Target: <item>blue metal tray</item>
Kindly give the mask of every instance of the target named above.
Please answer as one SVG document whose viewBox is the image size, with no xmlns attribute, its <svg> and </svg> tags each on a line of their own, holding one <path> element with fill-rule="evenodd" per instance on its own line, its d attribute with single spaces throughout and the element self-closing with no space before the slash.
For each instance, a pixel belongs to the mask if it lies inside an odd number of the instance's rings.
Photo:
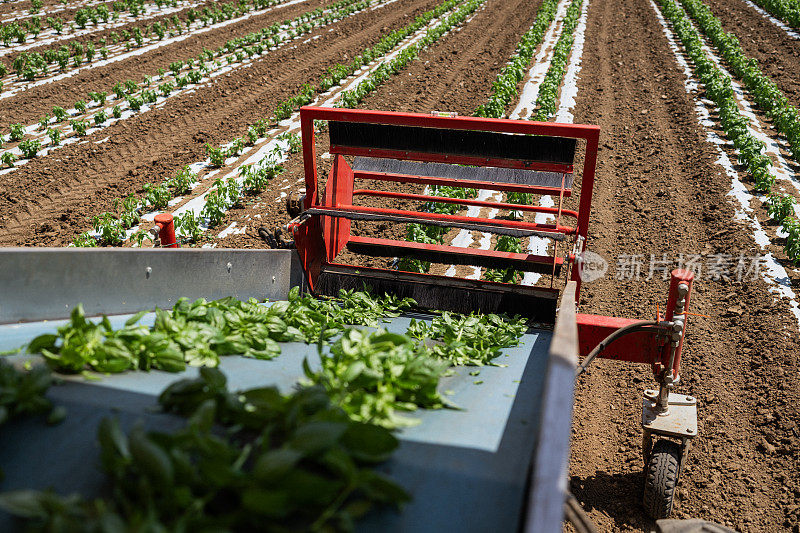
<svg viewBox="0 0 800 533">
<path fill-rule="evenodd" d="M 505 350 L 498 361 L 508 367 L 481 367 L 479 377 L 468 375 L 475 367 L 457 367 L 454 375 L 443 379 L 440 388 L 461 410 L 448 409 L 420 411 L 411 415 L 420 419 L 420 425 L 398 431 L 401 445 L 392 459 L 379 467 L 406 488 L 414 498 L 400 514 L 390 510 L 372 513 L 359 524 L 359 531 L 516 531 L 523 522 L 532 463 L 540 433 L 540 418 L 552 331 L 533 329 L 523 336 L 519 346 Z M 195 368 L 181 373 L 149 372 L 130 372 L 89 381 L 80 376 L 64 376 L 64 383 L 51 388 L 49 396 L 56 404 L 66 406 L 69 415 L 59 426 L 47 427 L 42 420 L 32 419 L 11 422 L 0 431 L 0 463 L 6 475 L 0 486 L 0 490 L 52 488 L 63 494 L 76 492 L 88 497 L 103 494 L 104 476 L 100 470 L 95 430 L 102 417 L 115 416 L 126 430 L 139 420 L 152 430 L 169 430 L 185 424 L 182 418 L 158 412 L 157 396 L 169 383 L 198 374 Z M 301 362 L 307 357 L 313 368 L 318 358 L 315 345 L 283 343 L 281 356 L 269 362 L 235 356 L 223 357 L 220 368 L 229 378 L 229 387 L 237 390 L 273 384 L 288 392 L 302 376 Z M 52 332 L 65 321 L 52 321 L 0 325 L 0 351 L 15 348 L 46 332 Z M 402 316 L 384 325 L 389 331 L 404 333 L 411 318 Z M 0 531 L 14 530 L 10 516 L 0 514 Z M 112 324 L 119 327 L 130 315 L 111 316 Z M 18 362 L 33 356 L 22 354 L 11 357 Z M 153 320 L 152 315 L 143 317 L 143 324 Z"/>
</svg>

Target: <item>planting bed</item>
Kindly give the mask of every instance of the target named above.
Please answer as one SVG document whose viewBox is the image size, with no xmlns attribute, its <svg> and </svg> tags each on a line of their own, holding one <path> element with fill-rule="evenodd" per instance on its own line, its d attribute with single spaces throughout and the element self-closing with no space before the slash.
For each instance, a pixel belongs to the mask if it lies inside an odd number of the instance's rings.
<svg viewBox="0 0 800 533">
<path fill-rule="evenodd" d="M 800 81 L 794 73 L 800 69 L 800 34 L 796 33 L 797 37 L 793 37 L 780 29 L 741 0 L 726 1 L 710 0 L 708 3 L 721 20 L 726 31 L 735 33 L 740 40 L 743 48 L 748 55 L 757 59 L 760 66 L 788 96 L 795 106 L 800 105 Z"/>
<path fill-rule="evenodd" d="M 205 230 L 196 245 L 237 248 L 266 248 L 259 231 L 289 222 L 284 199 L 304 192 L 302 156 L 291 152 L 278 134 L 298 132 L 297 99 L 288 103 L 281 121 L 270 120 L 282 103 L 302 93 L 312 105 L 340 105 L 366 76 L 404 49 L 418 54 L 352 105 L 365 109 L 418 112 L 449 111 L 469 116 L 490 100 L 520 41 L 547 7 L 555 11 L 512 91 L 503 114 L 528 119 L 537 111 L 537 90 L 545 79 L 556 87 L 554 120 L 601 126 L 601 138 L 588 248 L 610 262 L 606 276 L 584 284 L 580 312 L 648 319 L 654 316 L 667 287 L 659 271 L 648 281 L 650 256 L 678 261 L 681 256 L 767 258 L 747 280 L 708 275 L 706 261 L 694 287 L 691 317 L 679 391 L 698 397 L 700 427 L 679 485 L 674 516 L 713 520 L 743 531 L 796 531 L 800 524 L 800 319 L 800 272 L 794 264 L 800 240 L 800 223 L 792 222 L 800 209 L 790 206 L 781 225 L 767 207 L 764 187 L 752 177 L 759 164 L 777 178 L 771 191 L 800 200 L 800 168 L 776 122 L 726 60 L 695 19 L 692 23 L 712 64 L 730 74 L 735 84 L 729 113 L 744 117 L 742 132 L 767 142 L 766 159 L 745 156 L 733 145 L 733 128 L 720 119 L 719 99 L 706 86 L 710 78 L 696 66 L 702 55 L 687 50 L 670 15 L 683 16 L 678 0 L 585 0 L 573 4 L 573 24 L 563 24 L 571 2 L 508 0 L 454 3 L 413 28 L 329 88 L 318 87 L 330 67 L 349 64 L 394 31 L 407 27 L 442 3 L 436 0 L 379 1 L 245 60 L 213 67 L 201 81 L 29 160 L 17 160 L 12 170 L 0 170 L 0 246 L 68 246 L 80 233 L 94 243 L 91 217 L 115 210 L 115 200 L 133 195 L 137 202 L 145 195 L 144 184 L 161 184 L 189 164 L 199 185 L 174 196 L 169 211 L 200 213 L 217 177 L 238 177 L 242 165 L 257 162 L 277 144 L 282 172 L 229 208 L 220 224 Z M 649 531 L 654 525 L 641 507 L 642 475 L 640 414 L 642 390 L 653 385 L 649 369 L 600 360 L 577 382 L 569 488 L 602 531 Z M 0 101 L 0 126 L 6 151 L 17 145 L 8 136 L 10 123 L 33 126 L 56 105 L 75 113 L 75 102 L 94 90 L 112 93 L 115 82 L 131 79 L 138 84 L 175 61 L 186 61 L 236 38 L 332 4 L 326 0 L 308 0 L 251 12 L 250 16 L 105 66 L 91 66 L 73 76 L 22 90 Z M 800 106 L 800 42 L 742 0 L 704 0 L 725 30 L 737 36 L 742 50 L 795 108 Z M 250 146 L 224 157 L 220 168 L 212 166 L 206 146 L 226 148 L 261 120 L 267 121 Z M 375 236 L 405 239 L 405 225 L 361 224 L 360 231 Z M 331 164 L 326 129 L 317 132 L 318 163 L 326 173 Z M 626 258 L 641 254 L 641 276 L 620 274 Z M 425 31 L 449 24 L 425 49 L 415 48 Z M 475 231 L 470 246 L 497 246 Z M 396 186 L 394 190 L 421 192 L 419 186 Z M 431 272 L 445 274 L 449 265 L 433 265 Z M 448 244 L 460 234 L 453 229 L 443 237 Z M 43 14 L 59 4 L 44 1 Z"/>
</svg>

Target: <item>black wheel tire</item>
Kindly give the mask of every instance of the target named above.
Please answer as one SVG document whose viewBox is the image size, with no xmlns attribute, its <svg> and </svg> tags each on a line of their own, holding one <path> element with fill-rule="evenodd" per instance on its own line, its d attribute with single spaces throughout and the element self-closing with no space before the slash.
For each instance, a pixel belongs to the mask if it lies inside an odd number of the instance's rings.
<svg viewBox="0 0 800 533">
<path fill-rule="evenodd" d="M 653 447 L 649 460 L 645 468 L 645 477 L 643 503 L 647 514 L 654 519 L 668 518 L 672 511 L 674 497 L 680 472 L 681 445 L 668 440 L 658 440 Z"/>
</svg>

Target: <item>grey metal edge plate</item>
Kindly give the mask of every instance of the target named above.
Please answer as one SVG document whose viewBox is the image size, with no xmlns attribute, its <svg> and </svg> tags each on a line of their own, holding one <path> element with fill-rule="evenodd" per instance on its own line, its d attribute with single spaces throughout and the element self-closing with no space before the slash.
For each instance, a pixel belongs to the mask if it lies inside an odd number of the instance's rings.
<svg viewBox="0 0 800 533">
<path fill-rule="evenodd" d="M 190 249 L 158 249 L 4 248 L 0 248 L 0 323 L 65 318 L 77 303 L 82 303 L 88 314 L 118 314 L 156 307 L 169 308 L 182 296 L 192 299 L 203 297 L 211 299 L 232 296 L 242 299 L 253 297 L 260 299 L 285 299 L 290 287 L 302 284 L 302 271 L 296 251 L 290 250 Z"/>
</svg>

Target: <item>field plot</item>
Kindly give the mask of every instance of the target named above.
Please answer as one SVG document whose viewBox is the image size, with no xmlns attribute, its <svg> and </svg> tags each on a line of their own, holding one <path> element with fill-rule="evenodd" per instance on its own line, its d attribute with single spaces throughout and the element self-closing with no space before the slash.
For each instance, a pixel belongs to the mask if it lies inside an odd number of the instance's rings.
<svg viewBox="0 0 800 533">
<path fill-rule="evenodd" d="M 266 236 L 291 219 L 285 202 L 305 193 L 299 139 L 301 105 L 484 116 L 600 125 L 601 138 L 588 247 L 607 262 L 606 276 L 585 284 L 580 311 L 635 318 L 654 317 L 666 286 L 664 271 L 679 266 L 695 270 L 694 307 L 680 390 L 699 398 L 700 428 L 678 488 L 674 517 L 709 519 L 743 531 L 797 531 L 800 522 L 800 212 L 800 31 L 781 0 L 261 0 L 225 4 L 201 1 L 112 3 L 44 0 L 33 14 L 28 1 L 0 4 L 0 81 L 0 246 L 152 246 L 147 233 L 157 212 L 173 212 L 183 246 L 266 248 Z M 577 382 L 569 482 L 570 490 L 602 531 L 648 531 L 654 526 L 641 505 L 640 394 L 651 384 L 650 370 L 601 360 Z M 542 238 L 504 238 L 469 230 L 427 232 L 420 225 L 355 224 L 364 235 L 514 252 L 553 252 L 552 243 Z M 518 218 L 549 224 L 558 199 L 476 190 L 468 198 L 506 203 L 504 208 L 473 207 L 449 211 L 469 216 Z M 404 269 L 533 285 L 544 281 L 535 274 L 398 260 L 386 262 Z M 317 129 L 317 162 L 326 172 L 332 163 L 324 124 Z M 538 213 L 517 213 L 509 204 L 537 206 Z M 422 193 L 422 186 L 397 185 L 393 192 Z M 435 191 L 441 197 L 460 194 L 443 188 Z"/>
</svg>

